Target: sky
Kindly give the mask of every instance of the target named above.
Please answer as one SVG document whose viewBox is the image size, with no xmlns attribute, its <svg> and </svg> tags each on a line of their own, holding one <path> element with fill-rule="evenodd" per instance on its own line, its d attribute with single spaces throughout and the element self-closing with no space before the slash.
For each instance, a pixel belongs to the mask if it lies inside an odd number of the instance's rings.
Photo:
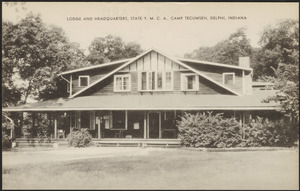
<svg viewBox="0 0 300 191">
<path fill-rule="evenodd" d="M 42 19 L 47 24 L 62 27 L 71 42 L 78 42 L 81 49 L 84 49 L 86 54 L 88 53 L 88 48 L 92 41 L 97 37 L 104 37 L 110 34 L 121 37 L 126 42 L 138 42 L 145 51 L 153 47 L 171 56 L 183 57 L 185 53 L 189 53 L 202 46 L 213 46 L 217 43 L 226 39 L 239 28 L 245 27 L 247 36 L 250 40 L 252 47 L 259 47 L 258 41 L 263 30 L 267 25 L 273 25 L 277 22 L 284 19 L 298 19 L 299 15 L 299 3 L 194 3 L 146 3 L 88 2 L 26 2 L 23 6 L 25 10 L 19 5 L 11 7 L 3 5 L 2 19 L 17 22 L 31 12 L 40 14 Z M 103 20 L 106 18 L 115 18 L 122 17 L 122 20 Z M 193 17 L 198 17 L 198 20 L 188 20 Z M 230 19 L 229 17 L 235 17 L 235 19 Z M 89 18 L 89 20 L 84 20 L 84 18 Z M 154 17 L 152 21 L 150 17 Z"/>
</svg>

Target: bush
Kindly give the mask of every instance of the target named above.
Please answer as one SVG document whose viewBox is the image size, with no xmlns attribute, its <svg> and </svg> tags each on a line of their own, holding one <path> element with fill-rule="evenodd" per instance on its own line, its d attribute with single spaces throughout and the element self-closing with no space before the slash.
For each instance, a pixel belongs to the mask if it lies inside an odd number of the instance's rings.
<svg viewBox="0 0 300 191">
<path fill-rule="evenodd" d="M 244 140 L 242 137 L 242 133 L 238 121 L 233 118 L 223 118 L 221 114 L 212 115 L 211 113 L 206 114 L 204 113 L 198 113 L 195 115 L 185 113 L 177 123 L 179 134 L 178 136 L 181 140 L 181 145 L 188 147 L 222 148 L 231 147 L 253 147 L 268 146 L 289 147 L 294 145 L 297 140 L 299 140 L 299 131 L 298 124 L 285 123 L 282 121 L 271 121 L 258 117 L 254 122 L 244 126 Z"/>
<path fill-rule="evenodd" d="M 89 132 L 85 129 L 81 128 L 81 129 L 76 131 L 72 131 L 67 137 L 67 139 L 70 145 L 76 147 L 85 147 L 90 146 L 92 139 L 92 137 Z"/>
<path fill-rule="evenodd" d="M 11 148 L 11 141 L 9 136 L 3 131 L 2 132 L 2 149 L 7 149 Z"/>
<path fill-rule="evenodd" d="M 10 129 L 14 128 L 13 127 L 13 124 L 9 121 L 2 115 L 2 149 L 7 149 L 11 148 L 11 141 L 13 140 L 11 140 L 9 135 L 10 133 Z"/>
<path fill-rule="evenodd" d="M 293 146 L 293 145 L 298 138 L 298 125 L 296 124 L 291 124 L 285 123 L 282 121 L 269 121 L 265 119 L 258 117 L 256 121 L 249 124 L 244 127 L 245 131 L 245 136 L 244 145 L 247 146 L 254 146 L 252 147 L 259 146 Z"/>
<path fill-rule="evenodd" d="M 50 128 L 49 122 L 50 121 L 44 118 L 43 118 L 38 122 L 37 131 L 37 137 L 41 138 L 50 137 L 50 131 L 49 126 Z"/>
<path fill-rule="evenodd" d="M 177 121 L 177 125 L 179 132 L 179 137 L 183 146 L 190 147 L 204 147 L 213 148 L 234 147 L 238 146 L 241 142 L 242 139 L 239 127 L 239 123 L 233 118 L 227 119 L 223 119 L 221 114 L 212 115 L 211 113 L 206 114 L 204 113 L 198 113 L 195 115 L 188 113 L 186 113 L 182 116 L 180 121 Z"/>
</svg>

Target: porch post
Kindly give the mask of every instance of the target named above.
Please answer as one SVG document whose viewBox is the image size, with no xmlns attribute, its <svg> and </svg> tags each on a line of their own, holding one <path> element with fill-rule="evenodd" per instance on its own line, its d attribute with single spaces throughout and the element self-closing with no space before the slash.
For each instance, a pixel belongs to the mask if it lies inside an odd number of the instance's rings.
<svg viewBox="0 0 300 191">
<path fill-rule="evenodd" d="M 243 111 L 242 110 L 240 114 L 239 117 L 240 115 L 239 120 L 239 124 L 242 131 L 242 136 L 243 140 L 245 137 L 244 126 L 245 116 Z"/>
<path fill-rule="evenodd" d="M 239 117 L 239 125 L 241 129 L 242 127 L 242 114 L 240 112 Z"/>
<path fill-rule="evenodd" d="M 101 127 L 100 118 L 98 122 L 97 120 L 98 126 L 98 139 L 101 139 Z"/>
<path fill-rule="evenodd" d="M 161 111 L 159 114 L 159 138 L 160 140 L 162 136 L 161 133 L 162 135 L 161 130 Z"/>
<path fill-rule="evenodd" d="M 78 117 L 77 115 L 78 125 L 78 129 L 81 129 L 81 111 L 78 111 Z"/>
<path fill-rule="evenodd" d="M 96 122 L 98 125 L 98 139 L 101 139 L 101 121 L 100 117 L 99 112 L 97 112 L 98 116 L 96 116 Z"/>
<path fill-rule="evenodd" d="M 242 128 L 242 134 L 243 132 L 242 136 L 244 140 L 245 138 L 245 132 L 244 128 L 245 122 L 245 113 L 246 112 L 242 111 L 243 120 L 241 121 L 243 121 Z"/>
<path fill-rule="evenodd" d="M 33 111 L 31 112 L 32 124 L 32 132 L 31 130 L 32 134 L 32 137 L 36 137 L 37 134 L 35 133 L 37 132 L 35 128 L 35 112 Z"/>
<path fill-rule="evenodd" d="M 70 76 L 70 82 L 69 86 L 70 84 L 70 88 L 69 91 L 70 89 L 69 96 L 72 96 L 72 82 L 73 84 L 72 79 L 72 73 Z"/>
<path fill-rule="evenodd" d="M 21 129 L 20 136 L 21 138 L 24 131 L 24 113 L 22 110 L 21 115 L 20 128 L 21 128 L 20 131 Z M 23 136 L 24 136 L 24 135 L 23 134 Z"/>
<path fill-rule="evenodd" d="M 57 139 L 57 116 L 55 112 L 54 117 L 54 138 Z"/>
<path fill-rule="evenodd" d="M 144 112 L 144 139 L 148 138 L 147 137 L 147 126 L 146 128 L 147 124 L 146 112 Z"/>
<path fill-rule="evenodd" d="M 70 134 L 72 131 L 72 111 L 69 112 L 70 128 Z"/>
</svg>

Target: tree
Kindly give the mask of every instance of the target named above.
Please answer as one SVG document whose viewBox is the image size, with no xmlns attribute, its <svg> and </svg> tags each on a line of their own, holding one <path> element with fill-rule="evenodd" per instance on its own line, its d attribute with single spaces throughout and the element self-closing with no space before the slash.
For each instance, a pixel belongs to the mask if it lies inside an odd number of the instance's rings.
<svg viewBox="0 0 300 191">
<path fill-rule="evenodd" d="M 229 38 L 218 43 L 215 46 L 211 47 L 201 47 L 197 50 L 193 51 L 194 52 L 190 54 L 186 54 L 185 57 L 190 58 L 203 60 L 208 61 L 223 63 L 225 64 L 238 65 L 239 57 L 247 56 L 251 56 L 252 50 L 252 48 L 250 44 L 250 40 L 247 37 L 245 33 L 245 28 L 240 28 L 234 33 L 229 36 Z"/>
<path fill-rule="evenodd" d="M 63 71 L 87 65 L 89 65 L 85 58 L 83 53 L 75 46 L 70 43 L 65 35 L 64 31 L 60 28 L 55 26 L 48 26 L 42 22 L 42 18 L 38 15 L 30 14 L 16 24 L 6 21 L 2 23 L 3 28 L 2 45 L 2 61 L 3 73 L 2 90 L 5 97 L 1 104 L 5 106 L 26 103 L 29 97 L 35 99 L 49 99 L 57 89 L 57 83 L 56 78 L 59 73 Z"/>
<path fill-rule="evenodd" d="M 256 55 L 257 59 L 256 65 L 253 67 L 257 74 L 256 78 L 262 81 L 267 81 L 275 83 L 275 88 L 279 90 L 274 97 L 272 96 L 265 100 L 267 102 L 272 101 L 279 102 L 282 106 L 282 112 L 294 122 L 299 122 L 299 21 L 289 19 L 280 22 L 273 26 L 268 26 L 264 31 L 260 40 L 262 47 L 260 53 Z"/>
<path fill-rule="evenodd" d="M 19 12 L 21 10 L 26 10 L 26 6 L 25 8 L 24 4 L 25 6 L 26 2 L 3 2 L 3 6 L 4 5 L 8 7 L 13 7 L 15 8 L 15 12 Z"/>
<path fill-rule="evenodd" d="M 290 118 L 292 122 L 294 122 L 298 123 L 299 121 L 299 65 L 293 65 L 279 64 L 278 68 L 274 71 L 275 77 L 273 76 L 267 76 L 262 79 L 265 81 L 270 81 L 275 83 L 275 88 L 279 90 L 276 94 L 276 95 L 269 97 L 265 100 L 263 101 L 268 102 L 272 101 L 279 102 L 281 105 L 281 112 L 283 113 Z"/>
<path fill-rule="evenodd" d="M 88 59 L 93 65 L 97 64 L 101 64 L 107 62 L 123 59 L 137 56 L 138 55 L 142 52 L 140 45 L 134 42 L 129 43 L 125 43 L 122 39 L 123 38 L 115 36 L 109 35 L 105 37 L 98 37 L 94 39 L 89 47 L 90 54 L 88 55 Z"/>
<path fill-rule="evenodd" d="M 276 76 L 272 68 L 278 69 L 277 68 L 280 63 L 286 64 L 297 65 L 299 64 L 299 21 L 288 19 L 289 20 L 284 20 L 278 23 L 274 26 L 267 26 L 264 30 L 261 37 L 259 42 L 261 46 L 262 46 L 260 50 L 256 52 L 255 57 L 256 58 L 253 66 L 254 72 L 254 80 L 259 79 L 264 76 Z"/>
</svg>

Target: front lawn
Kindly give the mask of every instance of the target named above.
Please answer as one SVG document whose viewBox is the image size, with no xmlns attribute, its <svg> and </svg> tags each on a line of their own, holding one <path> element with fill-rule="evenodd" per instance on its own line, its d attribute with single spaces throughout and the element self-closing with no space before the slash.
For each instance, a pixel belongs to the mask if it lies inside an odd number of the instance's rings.
<svg viewBox="0 0 300 191">
<path fill-rule="evenodd" d="M 3 176 L 3 189 L 7 189 L 11 188 L 18 189 L 116 189 L 298 189 L 298 150 L 266 151 L 228 152 L 208 152 L 179 149 L 152 149 L 132 148 L 133 150 L 126 148 L 130 154 L 110 155 L 103 157 L 99 154 L 93 154 L 94 152 L 85 153 L 85 147 L 80 151 L 81 158 L 73 153 L 67 155 L 68 150 L 61 152 L 60 157 L 67 160 L 54 160 L 58 157 L 53 157 L 53 151 L 39 153 L 39 152 L 29 154 L 19 152 L 6 154 L 12 159 L 16 157 L 22 158 L 23 155 L 30 163 L 17 163 L 6 165 L 4 160 L 2 172 Z M 30 157 L 34 158 L 38 157 L 41 161 L 31 162 Z M 95 148 L 101 153 L 101 148 Z M 118 148 L 121 153 L 123 148 Z M 5 159 L 5 153 L 2 158 Z M 114 151 L 118 153 L 118 149 Z"/>
</svg>

